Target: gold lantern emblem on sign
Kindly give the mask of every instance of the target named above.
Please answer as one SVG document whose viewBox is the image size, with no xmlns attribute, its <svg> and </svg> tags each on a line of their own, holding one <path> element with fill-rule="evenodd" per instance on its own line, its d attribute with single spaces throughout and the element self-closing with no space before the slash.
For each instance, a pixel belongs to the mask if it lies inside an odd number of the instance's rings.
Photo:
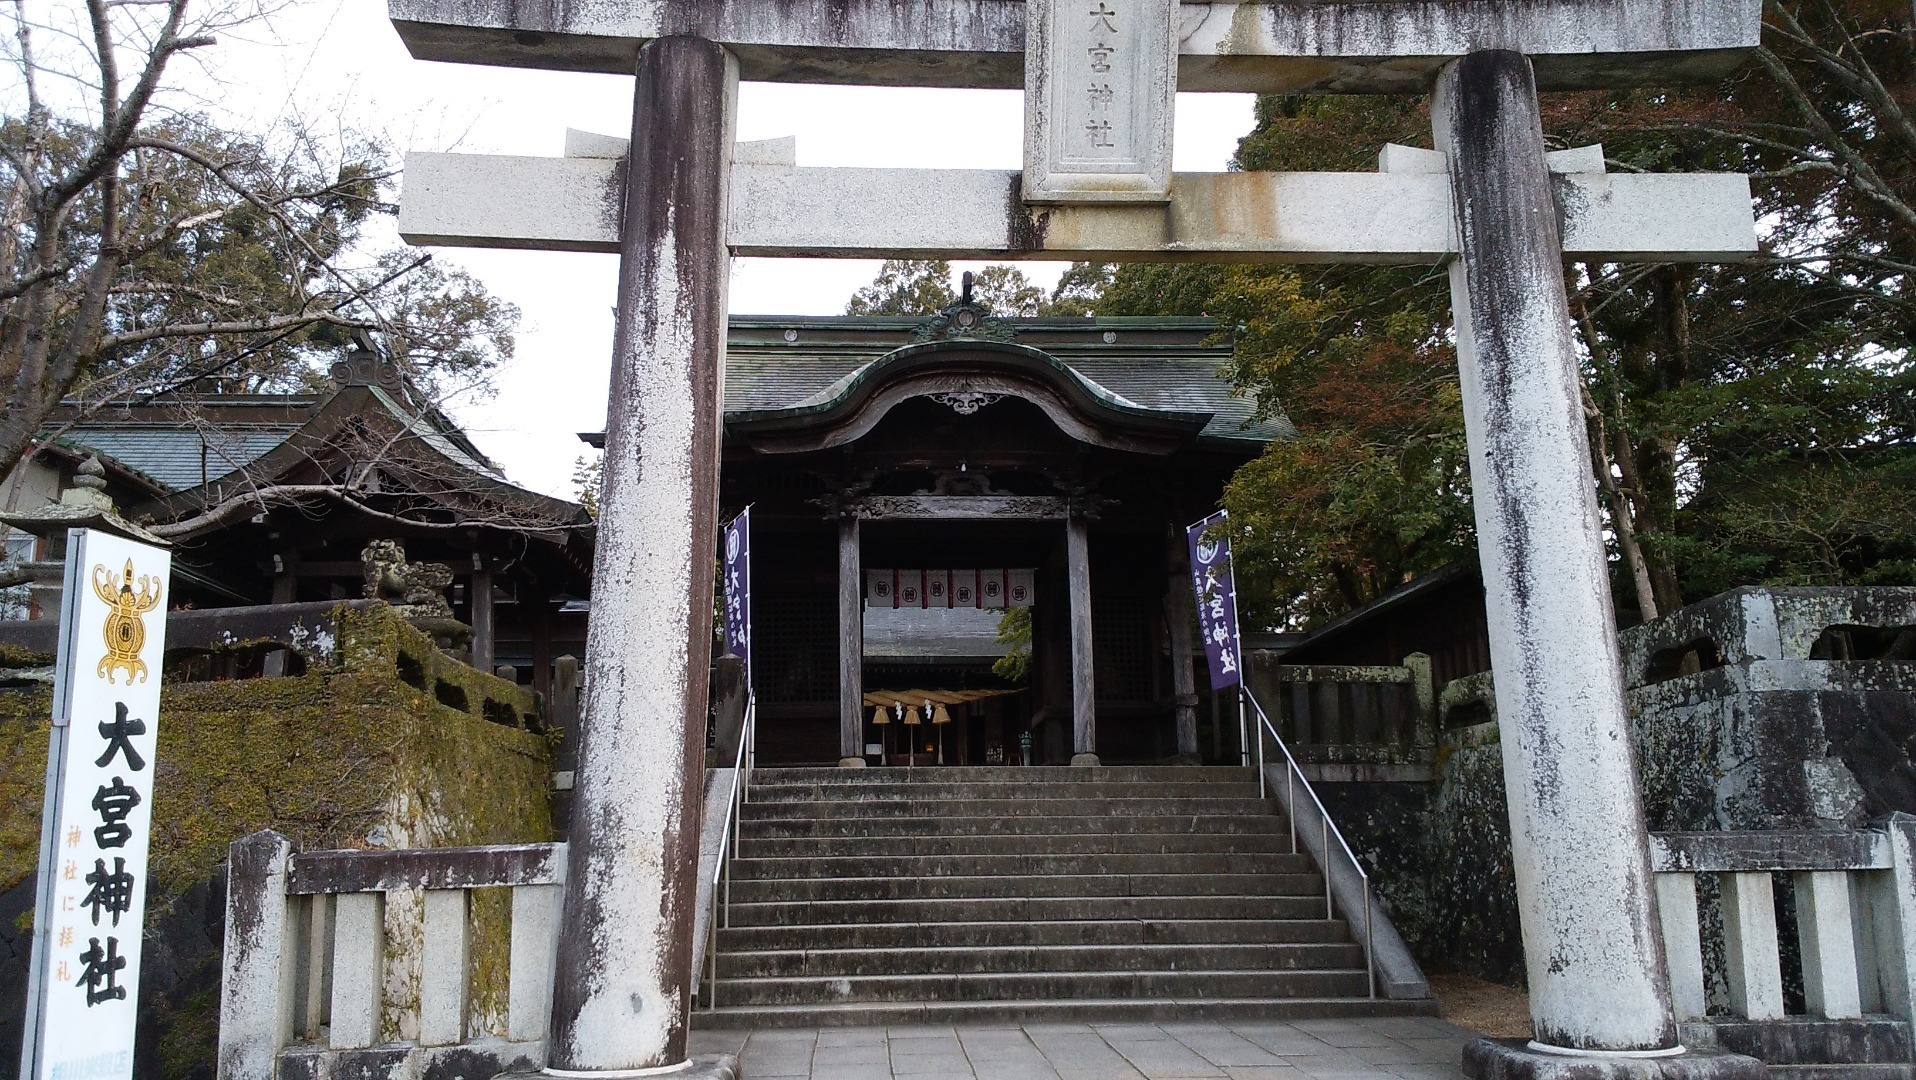
<svg viewBox="0 0 1916 1080">
<path fill-rule="evenodd" d="M 117 586 L 104 564 L 95 564 L 92 582 L 96 595 L 111 608 L 104 622 L 103 636 L 107 652 L 98 665 L 96 673 L 114 683 L 114 670 L 125 669 L 130 685 L 136 676 L 144 682 L 149 672 L 140 655 L 144 647 L 146 632 L 142 618 L 159 604 L 162 585 L 157 577 L 139 575 L 139 592 L 134 592 L 135 570 L 133 562 L 129 559 Z"/>
</svg>

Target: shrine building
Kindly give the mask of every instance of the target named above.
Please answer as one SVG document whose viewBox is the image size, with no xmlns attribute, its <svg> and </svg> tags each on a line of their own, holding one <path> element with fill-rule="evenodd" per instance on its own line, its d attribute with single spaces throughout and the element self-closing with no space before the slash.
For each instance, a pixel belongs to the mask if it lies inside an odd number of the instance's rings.
<svg viewBox="0 0 1916 1080">
<path fill-rule="evenodd" d="M 1089 707 L 1097 756 L 1106 763 L 1158 763 L 1194 753 L 1177 741 L 1179 700 L 1199 727 L 1220 722 L 1208 698 L 1192 693 L 1190 632 L 1167 612 L 1188 610 L 1183 527 L 1214 511 L 1231 472 L 1292 430 L 1284 416 L 1259 416 L 1227 379 L 1231 347 L 1214 320 L 1182 318 L 1000 318 L 963 301 L 933 317 L 733 317 L 724 379 L 723 517 L 751 508 L 754 685 L 759 706 L 758 764 L 1069 764 L 1081 702 Z"/>
</svg>

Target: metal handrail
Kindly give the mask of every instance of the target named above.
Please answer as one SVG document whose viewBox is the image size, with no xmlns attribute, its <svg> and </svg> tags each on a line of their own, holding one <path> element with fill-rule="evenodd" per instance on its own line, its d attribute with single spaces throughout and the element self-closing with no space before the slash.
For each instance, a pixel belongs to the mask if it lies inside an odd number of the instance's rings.
<svg viewBox="0 0 1916 1080">
<path fill-rule="evenodd" d="M 1325 884 L 1326 919 L 1335 917 L 1329 861 L 1331 837 L 1335 837 L 1345 857 L 1361 882 L 1363 895 L 1364 948 L 1370 999 L 1376 999 L 1376 974 L 1374 951 L 1371 882 L 1368 875 L 1342 833 L 1331 821 L 1329 813 L 1261 704 L 1247 686 L 1240 686 L 1240 702 L 1247 702 L 1256 713 L 1261 729 L 1257 743 L 1257 771 L 1261 798 L 1266 798 L 1265 755 L 1263 734 L 1267 733 L 1284 756 L 1287 766 L 1287 797 L 1285 805 L 1291 836 L 1292 854 L 1298 851 L 1295 791 L 1298 784 L 1302 784 L 1318 812 L 1322 831 L 1320 850 L 1325 863 L 1322 867 Z"/>
<path fill-rule="evenodd" d="M 706 1011 L 716 1010 L 717 966 L 717 934 L 721 924 L 729 927 L 731 863 L 738 846 L 738 835 L 742 827 L 742 804 L 749 800 L 750 775 L 755 765 L 756 695 L 748 691 L 741 729 L 715 867 L 711 917 L 708 921 L 707 957 L 708 977 L 706 996 Z"/>
</svg>

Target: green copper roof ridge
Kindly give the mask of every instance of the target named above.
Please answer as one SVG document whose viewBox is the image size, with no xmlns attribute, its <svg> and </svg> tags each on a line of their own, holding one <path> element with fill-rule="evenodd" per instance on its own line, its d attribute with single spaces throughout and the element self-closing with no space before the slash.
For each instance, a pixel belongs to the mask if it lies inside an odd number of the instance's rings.
<svg viewBox="0 0 1916 1080">
<path fill-rule="evenodd" d="M 918 342 L 895 349 L 864 364 L 797 403 L 778 409 L 730 412 L 726 416 L 761 421 L 798 419 L 810 415 L 826 415 L 843 404 L 864 384 L 877 377 L 883 370 L 926 353 L 973 349 L 981 352 L 1007 354 L 1039 363 L 1053 370 L 1106 408 L 1144 422 L 1181 421 L 1206 426 L 1216 413 L 1156 408 L 1138 404 L 1081 374 L 1064 361 L 1042 350 L 1018 343 L 949 337 L 940 341 Z"/>
</svg>

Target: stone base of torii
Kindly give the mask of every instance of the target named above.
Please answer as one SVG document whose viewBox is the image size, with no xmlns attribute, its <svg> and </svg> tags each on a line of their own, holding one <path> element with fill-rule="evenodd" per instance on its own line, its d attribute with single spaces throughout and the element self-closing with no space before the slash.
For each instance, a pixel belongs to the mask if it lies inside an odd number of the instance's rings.
<svg viewBox="0 0 1916 1080">
<path fill-rule="evenodd" d="M 1039 0 L 630 1 L 621 12 L 548 0 L 507 5 L 477 0 L 390 0 L 396 25 L 420 57 L 601 70 L 631 62 L 637 79 L 632 140 L 624 163 L 424 158 L 409 164 L 401 229 L 414 241 L 620 251 L 622 259 L 584 719 L 549 1045 L 551 1076 L 700 1075 L 685 1057 L 692 929 L 718 483 L 719 407 L 729 253 L 1393 261 L 1449 261 L 1535 1042 L 1472 1044 L 1464 1063 L 1473 1078 L 1761 1078 L 1755 1058 L 1688 1052 L 1678 1043 L 1630 742 L 1601 526 L 1591 476 L 1562 264 L 1567 251 L 1622 259 L 1733 258 L 1756 247 L 1747 186 L 1724 178 L 1656 178 L 1674 186 L 1632 188 L 1597 169 L 1555 176 L 1542 141 L 1537 72 L 1564 86 L 1641 84 L 1668 75 L 1714 76 L 1757 39 L 1758 0 L 1558 0 L 1461 4 L 1432 0 L 1252 5 L 1126 0 L 1081 5 Z M 999 85 L 1010 52 L 1029 43 L 1027 172 L 1008 189 L 992 176 L 734 164 L 732 119 L 739 76 L 818 81 Z M 1412 205 L 1373 206 L 1360 222 L 1332 206 L 1289 203 L 1311 182 L 1213 180 L 1170 175 L 1168 95 L 1173 82 L 1191 89 L 1432 91 L 1437 166 L 1384 175 Z M 994 189 L 1006 227 L 942 235 L 908 194 Z M 806 199 L 834 182 L 850 199 L 822 213 Z M 1068 98 L 1085 70 L 1106 77 L 1084 101 Z M 538 184 L 537 204 L 500 201 L 516 184 Z M 623 207 L 607 204 L 608 178 L 623 168 Z"/>
</svg>

